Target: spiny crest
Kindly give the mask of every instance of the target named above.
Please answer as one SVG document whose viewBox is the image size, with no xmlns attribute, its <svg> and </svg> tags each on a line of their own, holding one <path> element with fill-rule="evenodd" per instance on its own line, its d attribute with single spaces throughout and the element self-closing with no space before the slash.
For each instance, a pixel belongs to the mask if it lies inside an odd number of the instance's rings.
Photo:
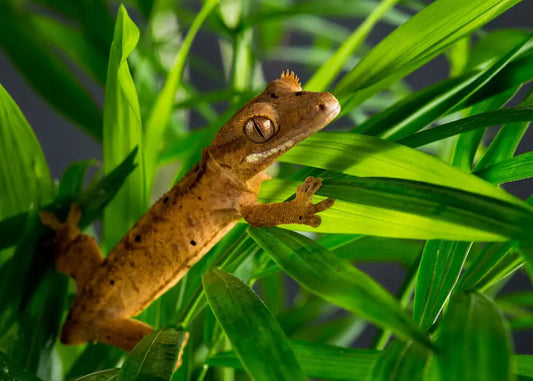
<svg viewBox="0 0 533 381">
<path fill-rule="evenodd" d="M 299 79 L 297 75 L 292 71 L 289 72 L 288 68 L 285 73 L 283 70 L 280 79 L 291 83 L 296 85 L 297 86 L 301 89 L 301 84 Z"/>
</svg>

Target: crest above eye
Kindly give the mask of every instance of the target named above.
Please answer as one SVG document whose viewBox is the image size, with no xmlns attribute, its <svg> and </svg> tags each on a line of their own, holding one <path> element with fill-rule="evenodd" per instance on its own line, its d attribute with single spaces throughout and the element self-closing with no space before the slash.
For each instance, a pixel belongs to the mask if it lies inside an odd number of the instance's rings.
<svg viewBox="0 0 533 381">
<path fill-rule="evenodd" d="M 244 128 L 244 132 L 247 138 L 253 142 L 259 144 L 264 143 L 268 141 L 275 135 L 277 131 L 276 127 L 273 122 L 269 118 L 262 116 L 254 116 L 246 121 Z"/>
<path fill-rule="evenodd" d="M 292 71 L 289 72 L 288 68 L 286 71 L 287 72 L 282 72 L 280 79 L 288 82 L 294 85 L 295 85 L 301 89 L 301 84 L 299 79 L 297 75 Z"/>
</svg>

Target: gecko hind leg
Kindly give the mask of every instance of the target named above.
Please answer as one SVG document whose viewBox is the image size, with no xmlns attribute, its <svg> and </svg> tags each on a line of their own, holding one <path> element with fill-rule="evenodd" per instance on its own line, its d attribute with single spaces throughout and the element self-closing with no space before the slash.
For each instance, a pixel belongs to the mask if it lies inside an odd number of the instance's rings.
<svg viewBox="0 0 533 381">
<path fill-rule="evenodd" d="M 78 321 L 68 318 L 63 327 L 61 334 L 61 343 L 69 345 L 76 345 L 88 342 L 95 341 L 114 346 L 130 352 L 137 343 L 145 336 L 154 330 L 147 324 L 137 320 L 125 318 L 117 319 L 109 319 L 98 321 L 84 322 Z"/>
<path fill-rule="evenodd" d="M 81 216 L 81 211 L 78 204 L 72 204 L 67 218 L 64 223 L 60 222 L 54 214 L 43 211 L 39 212 L 41 221 L 45 225 L 56 231 L 56 235 L 54 243 L 54 265 L 58 271 L 66 274 L 74 279 L 78 291 L 81 290 L 101 263 L 103 259 L 100 249 L 96 241 L 91 236 L 84 234 L 79 230 L 78 226 Z"/>
</svg>

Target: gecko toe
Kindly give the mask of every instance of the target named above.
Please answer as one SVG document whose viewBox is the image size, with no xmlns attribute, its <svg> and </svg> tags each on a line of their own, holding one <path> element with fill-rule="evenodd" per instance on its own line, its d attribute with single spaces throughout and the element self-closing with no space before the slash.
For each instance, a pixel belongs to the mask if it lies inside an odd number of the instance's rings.
<svg viewBox="0 0 533 381">
<path fill-rule="evenodd" d="M 335 201 L 335 200 L 331 198 L 328 198 L 314 205 L 315 213 L 317 213 L 325 210 L 330 208 L 334 205 Z"/>
<path fill-rule="evenodd" d="M 321 217 L 316 215 L 313 215 L 307 219 L 306 224 L 311 226 L 312 227 L 316 228 L 317 227 L 321 224 Z"/>
</svg>

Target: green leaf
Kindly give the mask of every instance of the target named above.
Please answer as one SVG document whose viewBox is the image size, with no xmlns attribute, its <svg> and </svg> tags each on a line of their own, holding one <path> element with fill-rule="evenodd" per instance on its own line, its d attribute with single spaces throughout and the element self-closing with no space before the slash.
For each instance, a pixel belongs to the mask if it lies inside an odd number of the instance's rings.
<svg viewBox="0 0 533 381">
<path fill-rule="evenodd" d="M 119 369 L 105 369 L 107 370 L 98 371 L 84 376 L 73 378 L 72 381 L 112 381 L 117 380 L 119 372 Z"/>
<path fill-rule="evenodd" d="M 31 21 L 41 36 L 55 46 L 53 48 L 59 48 L 63 53 L 67 55 L 88 74 L 95 78 L 99 83 L 104 84 L 106 79 L 106 73 L 107 57 L 100 52 L 87 38 L 82 32 L 73 28 L 66 26 L 59 22 L 50 18 L 39 15 L 31 15 Z"/>
<path fill-rule="evenodd" d="M 528 122 L 533 120 L 533 107 L 517 107 L 498 110 L 475 115 L 438 126 L 424 131 L 409 135 L 397 140 L 395 142 L 411 147 L 419 147 L 448 137 L 482 128 L 508 123 L 513 123 L 519 126 L 522 124 L 517 122 Z"/>
<path fill-rule="evenodd" d="M 53 193 L 52 181 L 46 161 L 40 145 L 27 121 L 14 101 L 0 84 L 0 184 L 2 184 L 2 196 L 0 200 L 0 218 L 4 218 L 29 209 L 31 205 L 39 205 L 50 201 Z"/>
<path fill-rule="evenodd" d="M 291 340 L 291 345 L 298 361 L 301 365 L 306 376 L 318 378 L 358 381 L 365 381 L 372 365 L 378 356 L 378 352 L 371 350 L 365 350 L 327 345 L 309 342 L 295 340 Z M 226 367 L 231 367 L 237 369 L 244 369 L 234 352 L 220 352 L 207 359 L 206 363 L 211 366 Z"/>
<path fill-rule="evenodd" d="M 529 377 L 533 377 L 533 356 L 529 355 L 514 355 L 513 358 L 515 365 L 516 370 L 516 374 Z"/>
<path fill-rule="evenodd" d="M 117 381 L 143 380 L 169 380 L 176 366 L 181 351 L 186 342 L 188 334 L 184 331 L 173 327 L 168 327 L 157 330 L 143 338 L 135 347 L 127 357 L 119 372 Z"/>
<path fill-rule="evenodd" d="M 264 10 L 250 14 L 250 16 L 243 20 L 243 27 L 249 27 L 261 23 L 269 22 L 273 20 L 283 20 L 290 17 L 290 25 L 302 19 L 304 15 L 331 16 L 338 16 L 345 17 L 350 16 L 356 18 L 365 18 L 375 10 L 377 6 L 376 2 L 369 0 L 359 0 L 355 2 L 343 0 L 332 0 L 328 3 L 328 7 L 324 7 L 323 0 L 310 0 L 303 2 L 296 2 L 292 3 L 288 2 L 282 5 L 273 6 Z M 408 15 L 404 12 L 398 9 L 392 8 L 383 16 L 383 21 L 396 25 L 401 24 L 408 19 Z"/>
<path fill-rule="evenodd" d="M 462 0 L 437 0 L 412 17 L 390 34 L 365 56 L 363 60 L 339 82 L 334 91 L 338 95 L 342 97 L 351 94 L 352 98 L 363 100 L 385 88 L 398 79 L 403 77 L 430 60 L 450 46 L 454 42 L 475 30 L 516 4 L 520 0 L 474 0 L 466 2 Z M 353 104 L 360 104 L 359 100 Z"/>
<path fill-rule="evenodd" d="M 531 211 L 523 206 L 514 205 L 500 200 L 472 193 L 426 183 L 384 178 L 358 178 L 347 176 L 328 174 L 329 178 L 318 192 L 321 197 L 315 197 L 318 202 L 327 196 L 336 199 L 335 206 L 321 213 L 322 221 L 320 227 L 314 228 L 303 225 L 284 225 L 293 230 L 343 234 L 365 234 L 377 236 L 397 238 L 462 240 L 471 241 L 500 241 L 512 239 L 522 239 L 527 241 L 531 238 L 528 232 L 533 223 Z M 299 183 L 275 180 L 263 185 L 260 200 L 283 202 L 292 194 Z"/>
<path fill-rule="evenodd" d="M 513 123 L 504 126 L 500 129 L 488 148 L 487 151 L 479 161 L 474 170 L 474 172 L 482 170 L 490 166 L 498 163 L 513 156 L 516 149 L 528 127 L 529 122 L 525 123 Z M 533 106 L 533 91 L 530 91 L 529 93 L 521 103 L 520 106 Z"/>
<path fill-rule="evenodd" d="M 202 279 L 209 304 L 215 316 L 225 332 L 244 367 L 250 376 L 255 380 L 306 380 L 295 357 L 289 342 L 277 321 L 256 294 L 244 283 L 230 274 L 217 270 L 205 272 Z"/>
<path fill-rule="evenodd" d="M 67 213 L 72 202 L 78 202 L 82 210 L 82 218 L 79 225 L 82 229 L 87 226 L 94 220 L 100 217 L 107 204 L 112 200 L 128 176 L 135 167 L 134 160 L 137 153 L 137 147 L 113 171 L 103 178 L 97 183 L 89 187 L 79 194 L 67 199 L 58 199 L 51 204 L 44 206 L 41 210 L 46 210 L 55 214 L 62 218 L 66 217 Z M 0 221 L 0 249 L 14 245 L 22 234 L 25 222 L 28 217 L 28 213 L 20 213 Z"/>
<path fill-rule="evenodd" d="M 336 51 L 314 74 L 305 85 L 305 89 L 309 91 L 325 91 L 331 84 L 342 69 L 346 62 L 363 43 L 374 27 L 380 20 L 399 0 L 384 0 L 377 5 L 375 9 L 368 15 L 360 25 L 343 43 Z"/>
<path fill-rule="evenodd" d="M 118 11 L 113 42 L 110 51 L 105 94 L 104 113 L 104 135 L 103 144 L 104 170 L 106 174 L 111 172 L 135 147 L 139 147 L 138 166 L 128 178 L 116 196 L 104 211 L 104 244 L 106 249 L 110 250 L 142 215 L 148 206 L 147 187 L 145 176 L 144 157 L 142 149 L 142 128 L 140 112 L 136 91 L 128 66 L 127 57 L 131 54 L 137 43 L 139 36 L 139 31 L 128 15 L 124 6 L 120 6 Z"/>
<path fill-rule="evenodd" d="M 483 291 L 495 283 L 508 276 L 522 265 L 522 258 L 516 242 L 507 242 L 505 243 L 492 243 L 488 244 L 474 257 L 462 276 L 458 285 L 461 290 L 474 290 Z"/>
<path fill-rule="evenodd" d="M 98 141 L 102 141 L 102 119 L 101 112 L 95 101 L 79 83 L 68 66 L 49 50 L 46 43 L 42 39 L 38 31 L 27 19 L 26 15 L 18 11 L 12 3 L 3 1 L 0 5 L 0 45 L 5 53 L 39 94 L 53 107 L 75 122 L 87 133 Z"/>
<path fill-rule="evenodd" d="M 17 364 L 4 353 L 0 351 L 0 367 L 2 374 L 2 380 L 9 381 L 40 381 L 41 379 L 32 374 L 28 371 L 21 367 Z"/>
<path fill-rule="evenodd" d="M 146 122 L 144 140 L 145 143 L 144 160 L 146 164 L 146 179 L 148 186 L 148 190 L 150 190 L 154 181 L 157 168 L 157 160 L 163 139 L 165 130 L 168 126 L 175 102 L 176 93 L 180 86 L 184 67 L 193 41 L 200 27 L 204 21 L 218 3 L 218 0 L 207 0 L 193 22 L 177 54 L 172 68 L 159 95 L 156 99 L 154 105 Z"/>
<path fill-rule="evenodd" d="M 433 240 L 426 243 L 418 269 L 414 301 L 413 316 L 414 321 L 418 323 L 422 330 L 427 330 L 433 325 L 455 287 L 460 275 L 465 261 L 470 249 L 471 243 L 465 242 L 460 242 Z"/>
<path fill-rule="evenodd" d="M 481 380 L 492 381 L 513 380 L 512 374 L 510 332 L 496 305 L 483 294 L 474 293 L 458 293 L 451 300 L 447 311 L 443 317 L 438 340 L 440 355 L 438 359 L 442 380 L 453 380 L 476 381 Z"/>
<path fill-rule="evenodd" d="M 421 129 L 454 108 L 462 108 L 470 98 L 485 86 L 528 46 L 531 38 L 527 38 L 507 52 L 498 60 L 482 69 L 466 73 L 458 77 L 453 77 L 410 95 L 372 117 L 356 128 L 356 132 L 386 137 L 392 140 L 400 139 Z"/>
<path fill-rule="evenodd" d="M 427 378 L 427 374 L 426 364 L 430 355 L 429 351 L 419 346 L 412 342 L 403 343 L 394 340 L 380 355 L 374 363 L 367 380 L 378 381 L 397 381 L 401 380 L 410 381 L 421 381 Z"/>
<path fill-rule="evenodd" d="M 93 159 L 89 159 L 87 160 L 75 161 L 69 165 L 63 174 L 60 182 L 57 197 L 58 199 L 65 198 L 74 197 L 79 194 L 82 190 L 86 174 L 88 167 L 95 166 L 99 163 Z"/>
<path fill-rule="evenodd" d="M 525 179 L 533 177 L 533 152 L 529 152 L 504 160 L 475 172 L 476 175 L 492 183 L 499 184 L 514 181 Z"/>
<path fill-rule="evenodd" d="M 80 375 L 91 373 L 96 369 L 103 369 L 102 372 L 106 372 L 112 367 L 116 366 L 123 355 L 124 352 L 114 347 L 98 343 L 96 344 L 89 344 L 77 358 L 72 366 L 65 375 L 65 379 L 70 379 L 78 377 L 84 377 Z"/>
<path fill-rule="evenodd" d="M 517 198 L 475 176 L 463 172 L 444 163 L 438 159 L 416 150 L 391 142 L 370 136 L 339 132 L 320 132 L 313 135 L 280 157 L 279 161 L 340 172 L 354 176 L 369 177 L 387 177 L 418 181 L 455 188 L 496 198 L 514 203 L 522 203 Z"/>
<path fill-rule="evenodd" d="M 419 330 L 394 298 L 376 282 L 371 278 L 353 266 L 348 262 L 338 258 L 332 253 L 310 239 L 298 234 L 278 228 L 269 228 L 253 229 L 248 230 L 250 235 L 291 277 L 308 290 L 330 302 L 346 309 L 382 327 L 390 329 L 404 338 L 411 338 L 425 345 L 429 345 L 426 336 Z"/>
</svg>

